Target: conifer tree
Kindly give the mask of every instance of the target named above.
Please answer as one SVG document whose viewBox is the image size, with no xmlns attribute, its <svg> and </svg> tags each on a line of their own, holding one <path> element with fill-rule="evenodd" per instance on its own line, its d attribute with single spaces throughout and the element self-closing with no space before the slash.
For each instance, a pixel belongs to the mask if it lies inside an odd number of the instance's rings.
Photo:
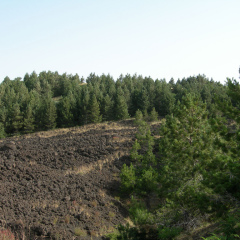
<svg viewBox="0 0 240 240">
<path fill-rule="evenodd" d="M 116 120 L 120 120 L 125 119 L 129 117 L 128 111 L 128 107 L 124 97 L 120 94 L 118 92 L 116 97 L 115 104 L 115 118 Z"/>
<path fill-rule="evenodd" d="M 161 195 L 173 200 L 177 203 L 187 207 L 200 208 L 202 212 L 211 208 L 213 212 L 218 210 L 213 200 L 217 194 L 222 193 L 226 191 L 226 187 L 230 183 L 226 176 L 229 169 L 228 163 L 230 159 L 217 147 L 215 143 L 220 137 L 218 133 L 213 132 L 208 120 L 208 115 L 205 104 L 198 97 L 188 94 L 182 98 L 182 102 L 177 104 L 174 110 L 174 114 L 170 115 L 166 118 L 166 123 L 162 125 L 160 132 L 161 137 L 159 142 L 162 168 L 159 180 L 163 186 L 160 190 Z M 226 185 L 222 185 L 222 181 L 226 181 Z"/>
<path fill-rule="evenodd" d="M 60 101 L 57 106 L 57 111 L 58 115 L 57 118 L 58 125 L 62 127 L 66 127 L 73 126 L 74 124 L 74 113 L 76 105 L 76 101 L 74 96 L 71 91 L 70 91 L 67 96 L 63 97 Z"/>
<path fill-rule="evenodd" d="M 96 123 L 101 122 L 102 118 L 102 116 L 100 114 L 100 109 L 99 104 L 95 95 L 96 94 L 92 94 L 91 99 L 90 97 L 89 108 L 89 114 L 88 112 L 89 118 L 89 122 L 94 123 Z"/>
<path fill-rule="evenodd" d="M 104 97 L 102 105 L 103 121 L 107 121 L 112 120 L 113 116 L 113 103 L 109 95 L 108 94 Z"/>
<path fill-rule="evenodd" d="M 141 196 L 156 190 L 158 173 L 155 168 L 156 166 L 156 161 L 155 156 L 153 153 L 154 140 L 151 134 L 150 128 L 148 124 L 142 120 L 139 120 L 138 125 L 138 131 L 136 136 L 137 138 L 132 148 L 131 153 L 131 158 L 135 165 L 131 164 L 129 167 L 125 165 L 123 166 L 121 174 L 121 179 L 122 187 L 123 191 L 132 192 L 136 194 Z M 142 115 L 139 109 L 140 118 Z M 134 183 L 134 185 L 130 185 Z"/>
<path fill-rule="evenodd" d="M 5 131 L 4 126 L 2 122 L 0 122 L 0 139 L 5 137 Z"/>
<path fill-rule="evenodd" d="M 82 99 L 80 103 L 80 112 L 79 121 L 81 124 L 85 124 L 89 123 L 89 106 L 90 96 L 88 88 L 84 87 L 83 89 L 82 87 Z"/>
<path fill-rule="evenodd" d="M 3 125 L 5 127 L 7 116 L 7 112 L 6 108 L 3 104 L 1 105 L 0 106 L 0 121 Z"/>
<path fill-rule="evenodd" d="M 35 121 L 35 120 L 34 116 L 31 101 L 27 106 L 27 107 L 24 114 L 23 124 L 23 128 L 25 133 L 33 132 L 33 131 L 35 127 L 34 123 Z"/>
<path fill-rule="evenodd" d="M 36 87 L 37 83 L 38 81 L 39 83 L 38 77 L 35 71 L 31 73 L 31 74 L 30 76 L 27 72 L 25 75 L 23 81 L 24 79 L 24 83 L 30 92 L 32 90 Z"/>
<path fill-rule="evenodd" d="M 143 116 L 142 112 L 138 109 L 135 114 L 135 119 L 134 123 L 138 126 L 140 125 L 143 120 Z"/>
<path fill-rule="evenodd" d="M 149 120 L 150 122 L 155 121 L 159 120 L 158 119 L 158 114 L 155 109 L 154 107 L 153 107 L 151 112 L 149 116 Z"/>
<path fill-rule="evenodd" d="M 54 129 L 56 126 L 56 119 L 57 115 L 55 102 L 52 100 L 51 95 L 47 94 L 46 93 L 43 97 L 42 101 L 40 106 L 38 115 L 40 119 L 40 124 L 41 128 L 45 130 Z"/>
<path fill-rule="evenodd" d="M 19 132 L 22 127 L 23 121 L 22 122 L 23 117 L 21 111 L 20 112 L 20 107 L 18 103 L 14 103 L 12 107 L 9 110 L 7 121 L 7 127 L 6 127 L 8 132 L 11 133 L 15 133 Z"/>
<path fill-rule="evenodd" d="M 225 184 L 222 185 L 221 188 L 228 192 L 232 194 L 235 198 L 240 199 L 240 188 L 238 179 L 240 178 L 240 165 L 239 161 L 240 155 L 240 84 L 235 80 L 227 79 L 227 93 L 229 97 L 229 100 L 220 101 L 218 97 L 218 106 L 224 114 L 225 118 L 218 116 L 211 120 L 212 126 L 215 131 L 219 131 L 221 135 L 225 141 L 217 141 L 219 147 L 223 150 L 224 154 L 230 156 L 230 160 L 228 164 L 229 169 L 228 174 L 225 174 Z M 229 178 L 232 179 L 229 184 Z"/>
<path fill-rule="evenodd" d="M 155 84 L 155 105 L 154 105 L 156 110 L 160 116 L 166 116 L 166 115 L 171 113 L 172 112 L 175 101 L 175 96 L 172 92 L 169 86 L 165 81 L 156 81 Z"/>
</svg>

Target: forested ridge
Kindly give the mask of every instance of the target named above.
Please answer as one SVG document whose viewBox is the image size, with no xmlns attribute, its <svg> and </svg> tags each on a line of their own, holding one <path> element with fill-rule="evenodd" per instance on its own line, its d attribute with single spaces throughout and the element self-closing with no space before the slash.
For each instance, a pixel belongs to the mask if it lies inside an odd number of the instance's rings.
<svg viewBox="0 0 240 240">
<path fill-rule="evenodd" d="M 198 76 L 180 80 L 176 82 L 172 79 L 168 82 L 164 79 L 155 79 L 134 75 L 121 75 L 118 79 L 114 79 L 109 75 L 104 75 L 98 76 L 92 73 L 85 79 L 75 75 L 60 74 L 48 71 L 37 74 L 34 72 L 25 75 L 22 81 L 20 77 L 11 81 L 7 76 L 0 85 L 0 119 L 1 137 L 5 136 L 64 127 L 68 127 L 90 123 L 95 123 L 104 121 L 119 120 L 134 116 L 138 108 L 146 117 L 153 111 L 157 112 L 159 116 L 164 117 L 172 112 L 174 104 L 181 99 L 187 93 L 191 92 L 197 95 L 207 104 L 207 108 L 213 117 L 219 113 L 213 96 L 217 95 L 222 101 L 229 98 L 226 92 L 226 86 L 208 79 L 204 76 Z"/>
<path fill-rule="evenodd" d="M 240 86 L 237 81 L 228 79 L 224 85 L 209 79 L 202 75 L 176 80 L 172 79 L 168 82 L 164 79 L 154 80 L 149 77 L 122 75 L 117 79 L 113 79 L 110 75 L 100 75 L 90 74 L 85 80 L 77 75 L 60 75 L 56 72 L 41 72 L 38 76 L 34 71 L 31 75 L 26 74 L 23 80 L 19 78 L 12 80 L 6 77 L 0 86 L 0 137 L 43 130 L 125 119 L 134 116 L 137 129 L 137 135 L 130 154 L 131 160 L 128 164 L 124 164 L 120 173 L 121 185 L 121 200 L 131 199 L 128 208 L 131 219 L 132 225 L 120 225 L 117 232 L 109 235 L 109 239 L 175 239 L 182 234 L 182 239 L 201 226 L 215 224 L 215 228 L 210 228 L 210 232 L 202 232 L 204 239 L 238 239 L 240 234 L 240 214 L 239 210 L 240 200 L 240 165 L 239 161 L 240 153 Z M 149 122 L 161 119 L 161 123 L 158 138 L 151 133 Z"/>
</svg>

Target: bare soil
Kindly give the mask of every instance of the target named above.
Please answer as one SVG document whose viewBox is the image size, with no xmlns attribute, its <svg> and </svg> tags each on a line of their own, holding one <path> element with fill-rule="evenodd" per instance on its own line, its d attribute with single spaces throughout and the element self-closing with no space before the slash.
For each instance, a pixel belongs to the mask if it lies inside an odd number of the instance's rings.
<svg viewBox="0 0 240 240">
<path fill-rule="evenodd" d="M 126 223 L 128 216 L 125 203 L 119 199 L 120 188 L 119 173 L 123 164 L 130 162 L 129 154 L 136 132 L 132 120 L 125 120 L 117 123 L 113 122 L 37 133 L 5 139 L 0 142 L 0 227 L 10 228 L 15 235 L 17 239 L 91 239 L 103 239 L 107 232 L 112 232 L 119 223 Z M 157 135 L 158 124 L 152 126 Z"/>
</svg>

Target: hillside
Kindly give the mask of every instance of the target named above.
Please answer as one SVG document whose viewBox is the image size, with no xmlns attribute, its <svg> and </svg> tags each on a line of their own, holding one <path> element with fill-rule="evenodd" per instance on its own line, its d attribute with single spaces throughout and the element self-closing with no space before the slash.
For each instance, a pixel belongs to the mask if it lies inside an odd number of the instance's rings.
<svg viewBox="0 0 240 240">
<path fill-rule="evenodd" d="M 0 141 L 0 166 L 1 170 L 0 181 L 0 217 L 2 227 L 9 228 L 21 239 L 101 239 L 107 232 L 111 232 L 115 226 L 128 221 L 128 216 L 125 208 L 126 202 L 119 201 L 119 173 L 123 164 L 129 161 L 129 151 L 132 145 L 136 130 L 130 119 L 125 121 L 86 125 L 82 127 L 78 127 L 41 132 L 18 137 L 8 138 Z M 157 129 L 158 123 L 151 127 Z"/>
</svg>

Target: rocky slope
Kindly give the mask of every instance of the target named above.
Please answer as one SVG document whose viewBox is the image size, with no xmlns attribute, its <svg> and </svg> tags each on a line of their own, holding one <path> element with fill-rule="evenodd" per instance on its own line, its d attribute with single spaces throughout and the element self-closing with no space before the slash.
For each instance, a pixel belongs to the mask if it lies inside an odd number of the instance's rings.
<svg viewBox="0 0 240 240">
<path fill-rule="evenodd" d="M 9 228 L 20 239 L 103 239 L 105 234 L 112 231 L 116 225 L 127 221 L 127 212 L 123 204 L 119 199 L 119 172 L 124 162 L 129 162 L 129 151 L 135 137 L 136 129 L 133 125 L 131 120 L 127 120 L 116 123 L 107 123 L 45 132 L 5 139 L 0 142 L 0 221 L 1 227 Z"/>
</svg>

